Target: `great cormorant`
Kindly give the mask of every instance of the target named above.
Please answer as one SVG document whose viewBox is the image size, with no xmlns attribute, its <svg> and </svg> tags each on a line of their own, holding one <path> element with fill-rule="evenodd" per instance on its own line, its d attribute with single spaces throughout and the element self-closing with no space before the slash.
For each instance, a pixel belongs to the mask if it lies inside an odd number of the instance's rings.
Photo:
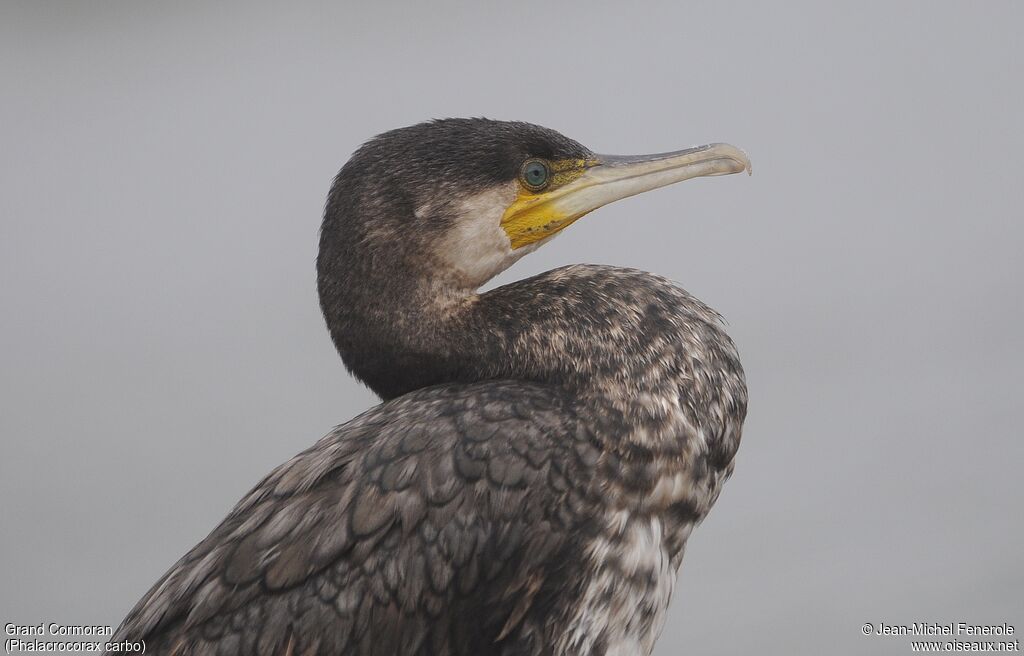
<svg viewBox="0 0 1024 656">
<path fill-rule="evenodd" d="M 736 173 L 750 168 L 746 156 L 732 145 L 715 144 L 647 157 L 600 156 L 557 132 L 528 123 L 449 118 L 386 132 L 360 147 L 337 175 L 326 204 L 317 263 L 319 296 L 331 336 L 348 369 L 385 400 L 271 472 L 239 503 L 224 521 L 165 574 L 126 617 L 114 640 L 145 640 L 148 654 L 291 655 L 649 655 L 663 623 L 687 537 L 709 510 L 732 471 L 748 395 L 738 355 L 716 312 L 668 280 L 642 271 L 593 265 L 572 265 L 481 293 L 480 286 L 588 212 L 617 199 L 693 177 Z"/>
</svg>

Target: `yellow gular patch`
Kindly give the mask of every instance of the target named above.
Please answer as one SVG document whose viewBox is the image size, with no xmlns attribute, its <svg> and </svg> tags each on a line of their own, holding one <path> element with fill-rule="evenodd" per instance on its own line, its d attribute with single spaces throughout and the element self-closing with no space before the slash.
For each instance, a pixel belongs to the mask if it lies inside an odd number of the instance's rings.
<svg viewBox="0 0 1024 656">
<path fill-rule="evenodd" d="M 514 250 L 546 238 L 565 228 L 584 214 L 574 215 L 558 205 L 557 201 L 564 196 L 565 187 L 582 176 L 588 167 L 598 164 L 597 160 L 577 159 L 550 161 L 551 180 L 547 187 L 539 191 L 533 191 L 520 182 L 517 197 L 508 207 L 504 213 L 501 224 L 509 239 Z"/>
</svg>

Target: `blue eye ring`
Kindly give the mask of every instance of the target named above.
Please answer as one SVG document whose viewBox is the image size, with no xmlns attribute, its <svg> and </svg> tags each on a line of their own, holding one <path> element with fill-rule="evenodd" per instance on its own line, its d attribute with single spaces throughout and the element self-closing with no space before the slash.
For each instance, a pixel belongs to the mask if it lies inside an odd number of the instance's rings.
<svg viewBox="0 0 1024 656">
<path fill-rule="evenodd" d="M 550 180 L 550 167 L 544 160 L 538 159 L 529 159 L 522 166 L 520 177 L 524 186 L 533 191 L 538 191 L 544 189 L 548 184 Z"/>
</svg>

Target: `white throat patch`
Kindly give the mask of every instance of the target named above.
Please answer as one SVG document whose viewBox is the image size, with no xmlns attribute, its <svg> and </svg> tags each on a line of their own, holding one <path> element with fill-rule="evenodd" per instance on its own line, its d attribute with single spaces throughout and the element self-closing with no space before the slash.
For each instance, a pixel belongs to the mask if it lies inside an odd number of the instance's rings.
<svg viewBox="0 0 1024 656">
<path fill-rule="evenodd" d="M 454 224 L 446 236 L 439 241 L 437 256 L 459 276 L 467 287 L 477 288 L 488 280 L 509 267 L 522 257 L 538 248 L 544 241 L 513 250 L 509 239 L 500 222 L 507 207 L 515 200 L 517 193 L 517 183 L 513 181 L 507 185 L 493 188 L 472 196 L 448 209 L 454 216 Z M 416 210 L 417 216 L 429 215 L 431 208 L 421 207 Z"/>
</svg>

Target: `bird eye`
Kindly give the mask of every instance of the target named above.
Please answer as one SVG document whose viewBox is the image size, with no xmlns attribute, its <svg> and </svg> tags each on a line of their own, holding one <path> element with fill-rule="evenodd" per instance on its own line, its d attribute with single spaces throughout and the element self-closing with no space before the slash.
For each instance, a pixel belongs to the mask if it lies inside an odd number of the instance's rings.
<svg viewBox="0 0 1024 656">
<path fill-rule="evenodd" d="M 540 160 L 529 160 L 523 165 L 521 178 L 527 187 L 533 190 L 539 190 L 547 185 L 549 177 L 549 169 L 546 163 Z"/>
</svg>

